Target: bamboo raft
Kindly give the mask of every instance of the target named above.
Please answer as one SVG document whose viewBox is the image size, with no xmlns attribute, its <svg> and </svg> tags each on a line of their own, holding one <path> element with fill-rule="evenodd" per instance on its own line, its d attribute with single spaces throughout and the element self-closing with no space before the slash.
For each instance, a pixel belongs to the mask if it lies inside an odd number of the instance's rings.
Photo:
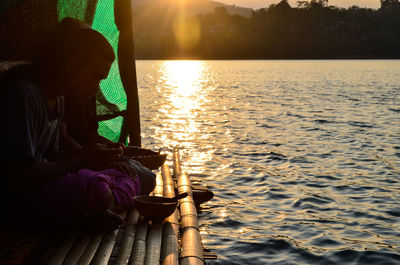
<svg viewBox="0 0 400 265">
<path fill-rule="evenodd" d="M 176 189 L 179 193 L 188 192 L 189 196 L 180 200 L 177 208 L 174 213 L 163 221 L 146 221 L 134 208 L 122 214 L 124 221 L 120 228 L 108 234 L 74 234 L 62 237 L 54 250 L 48 253 L 46 265 L 71 265 L 75 264 L 84 265 L 159 265 L 191 265 L 204 264 L 205 259 L 215 259 L 216 255 L 205 250 L 202 244 L 198 224 L 196 204 L 193 198 L 193 193 L 191 181 L 188 175 L 182 170 L 179 152 L 175 147 L 173 154 L 173 175 L 171 175 L 170 167 L 164 164 L 157 176 L 155 189 L 152 193 L 156 196 L 174 197 Z"/>
</svg>

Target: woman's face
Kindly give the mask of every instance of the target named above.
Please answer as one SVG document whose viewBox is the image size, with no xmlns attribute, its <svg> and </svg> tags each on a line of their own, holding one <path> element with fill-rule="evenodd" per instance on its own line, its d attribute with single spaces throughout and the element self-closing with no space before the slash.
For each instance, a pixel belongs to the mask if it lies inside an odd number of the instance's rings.
<svg viewBox="0 0 400 265">
<path fill-rule="evenodd" d="M 65 90 L 65 94 L 74 101 L 81 102 L 96 94 L 100 88 L 99 83 L 107 77 L 111 67 L 112 62 L 106 59 L 100 57 L 96 57 L 91 62 L 84 64 L 80 63 L 78 58 L 75 59 L 74 58 L 67 71 L 67 82 Z"/>
</svg>

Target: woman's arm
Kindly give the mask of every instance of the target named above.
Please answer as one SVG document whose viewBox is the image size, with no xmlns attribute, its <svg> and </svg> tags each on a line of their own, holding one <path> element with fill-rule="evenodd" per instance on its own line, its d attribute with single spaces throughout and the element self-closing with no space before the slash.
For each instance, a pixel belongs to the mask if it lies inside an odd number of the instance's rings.
<svg viewBox="0 0 400 265">
<path fill-rule="evenodd" d="M 25 191 L 34 190 L 41 186 L 51 182 L 69 173 L 75 172 L 82 168 L 86 168 L 94 170 L 101 170 L 107 168 L 111 163 L 119 160 L 122 155 L 122 148 L 110 148 L 96 147 L 94 147 L 83 149 L 83 152 L 77 157 L 55 161 L 43 162 L 38 162 L 31 159 L 9 159 L 1 161 L 1 167 L 6 173 L 7 183 L 11 189 L 21 190 L 21 189 Z"/>
</svg>

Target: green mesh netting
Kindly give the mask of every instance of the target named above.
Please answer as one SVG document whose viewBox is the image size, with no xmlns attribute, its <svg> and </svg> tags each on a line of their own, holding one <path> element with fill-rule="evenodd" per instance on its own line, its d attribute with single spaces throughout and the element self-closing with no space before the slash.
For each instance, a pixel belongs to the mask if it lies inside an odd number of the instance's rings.
<svg viewBox="0 0 400 265">
<path fill-rule="evenodd" d="M 103 34 L 113 46 L 115 54 L 117 54 L 119 32 L 114 22 L 114 0 L 98 0 L 97 6 L 92 28 Z M 101 91 L 108 101 L 118 106 L 119 110 L 125 110 L 127 101 L 126 95 L 123 89 L 120 77 L 117 59 L 116 59 L 111 68 L 108 78 L 101 83 Z M 120 116 L 116 119 L 100 122 L 99 127 L 99 134 L 113 141 L 118 141 L 123 120 Z M 97 104 L 97 111 L 98 115 L 106 114 L 102 104 Z"/>
<path fill-rule="evenodd" d="M 98 0 L 97 7 L 93 1 L 71 0 L 59 0 L 57 8 L 59 20 L 63 19 L 65 17 L 73 17 L 87 22 L 92 24 L 92 28 L 103 34 L 108 40 L 114 49 L 115 55 L 117 53 L 119 33 L 114 22 L 114 0 Z M 97 96 L 97 115 L 111 114 L 126 109 L 127 99 L 121 82 L 117 60 L 116 59 L 111 68 L 108 78 L 102 81 L 101 86 L 101 93 L 103 94 Z M 111 120 L 103 121 L 99 122 L 99 134 L 115 142 L 119 140 L 121 128 L 123 121 L 123 117 L 118 117 Z"/>
<path fill-rule="evenodd" d="M 72 0 L 59 0 L 57 3 L 57 10 L 59 18 L 59 20 L 66 17 L 73 17 L 80 20 L 85 20 L 86 16 L 88 1 Z"/>
</svg>

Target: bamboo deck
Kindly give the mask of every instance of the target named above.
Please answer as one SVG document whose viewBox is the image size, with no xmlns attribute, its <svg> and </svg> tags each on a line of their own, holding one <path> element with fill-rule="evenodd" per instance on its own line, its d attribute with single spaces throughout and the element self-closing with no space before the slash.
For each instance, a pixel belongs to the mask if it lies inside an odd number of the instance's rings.
<svg viewBox="0 0 400 265">
<path fill-rule="evenodd" d="M 189 196 L 180 200 L 177 208 L 174 213 L 162 222 L 148 222 L 133 209 L 123 214 L 124 222 L 120 228 L 109 234 L 79 235 L 71 235 L 62 239 L 53 252 L 48 254 L 47 265 L 71 265 L 75 264 L 84 265 L 88 264 L 95 265 L 159 265 L 191 265 L 204 264 L 203 248 L 198 226 L 196 206 L 193 199 L 190 177 L 182 170 L 180 160 L 179 152 L 176 148 L 173 153 L 173 176 L 168 165 L 163 165 L 157 175 L 156 184 L 153 194 L 157 196 L 174 197 L 176 188 L 179 193 L 188 192 Z"/>
</svg>

